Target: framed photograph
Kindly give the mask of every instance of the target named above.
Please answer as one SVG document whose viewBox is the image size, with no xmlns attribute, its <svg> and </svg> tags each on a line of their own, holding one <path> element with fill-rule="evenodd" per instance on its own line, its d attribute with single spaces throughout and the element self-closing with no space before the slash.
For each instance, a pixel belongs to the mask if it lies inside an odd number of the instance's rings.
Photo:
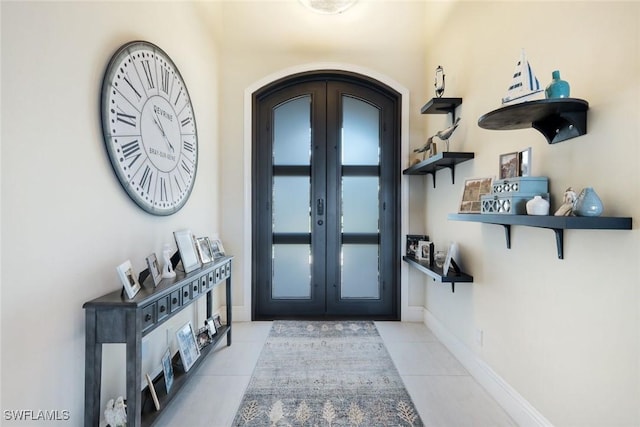
<svg viewBox="0 0 640 427">
<path fill-rule="evenodd" d="M 152 380 L 148 373 L 147 372 L 146 377 L 146 378 L 149 390 L 153 400 L 156 410 L 157 411 L 161 410 L 160 409 L 160 405 L 156 391 Z"/>
<path fill-rule="evenodd" d="M 462 196 L 459 209 L 459 213 L 481 213 L 481 195 L 490 194 L 492 190 L 492 186 L 493 178 L 473 178 L 465 180 Z"/>
<path fill-rule="evenodd" d="M 185 273 L 189 273 L 201 267 L 201 264 L 197 255 L 193 235 L 189 229 L 183 229 L 185 230 L 175 231 L 174 235 L 178 248 Z"/>
<path fill-rule="evenodd" d="M 457 243 L 453 242 L 451 242 L 449 249 L 446 256 L 445 261 L 443 265 L 443 275 L 448 275 L 449 270 L 451 266 L 451 261 L 456 259 L 457 257 L 458 248 Z"/>
<path fill-rule="evenodd" d="M 418 245 L 418 249 L 416 255 L 416 259 L 423 261 L 430 265 L 433 263 L 434 258 L 433 254 L 434 248 L 433 242 L 421 240 Z"/>
<path fill-rule="evenodd" d="M 162 276 L 160 267 L 155 252 L 146 258 L 147 265 L 149 270 L 149 274 L 153 280 L 154 286 L 158 285 L 162 279 Z"/>
<path fill-rule="evenodd" d="M 520 171 L 519 152 L 513 152 L 500 155 L 499 160 L 499 179 L 503 179 L 512 178 L 519 176 Z"/>
<path fill-rule="evenodd" d="M 219 313 L 217 313 L 213 315 L 213 321 L 217 332 L 222 326 L 221 321 L 221 317 Z"/>
<path fill-rule="evenodd" d="M 211 251 L 214 259 L 220 258 L 225 256 L 225 252 L 222 243 L 219 239 L 212 239 L 211 242 Z"/>
<path fill-rule="evenodd" d="M 200 355 L 195 336 L 191 323 L 192 322 L 188 322 L 176 332 L 177 341 L 182 362 L 185 372 L 188 372 Z"/>
<path fill-rule="evenodd" d="M 129 299 L 131 299 L 138 293 L 141 288 L 137 276 L 133 270 L 130 260 L 128 260 L 116 268 L 119 277 L 124 287 L 126 293 Z"/>
<path fill-rule="evenodd" d="M 210 331 L 207 325 L 206 325 L 201 328 L 198 331 L 196 338 L 199 349 L 201 350 L 212 342 L 212 337 L 210 333 Z"/>
<path fill-rule="evenodd" d="M 417 258 L 416 254 L 418 249 L 418 245 L 420 241 L 428 241 L 429 237 L 425 235 L 406 235 L 406 257 Z"/>
<path fill-rule="evenodd" d="M 213 318 L 208 318 L 205 322 L 205 324 L 209 330 L 210 335 L 212 338 L 216 336 L 217 334 L 217 329 L 214 322 Z"/>
<path fill-rule="evenodd" d="M 520 163 L 519 172 L 519 176 L 526 177 L 531 176 L 531 157 L 532 159 L 531 146 L 525 150 L 519 152 L 519 165 Z"/>
<path fill-rule="evenodd" d="M 172 363 L 171 352 L 168 347 L 161 360 L 164 375 L 165 379 L 166 392 L 168 395 L 173 384 L 174 377 Z"/>
<path fill-rule="evenodd" d="M 196 246 L 201 263 L 208 263 L 213 261 L 214 259 L 213 255 L 210 241 L 208 237 L 201 237 L 196 239 Z"/>
</svg>

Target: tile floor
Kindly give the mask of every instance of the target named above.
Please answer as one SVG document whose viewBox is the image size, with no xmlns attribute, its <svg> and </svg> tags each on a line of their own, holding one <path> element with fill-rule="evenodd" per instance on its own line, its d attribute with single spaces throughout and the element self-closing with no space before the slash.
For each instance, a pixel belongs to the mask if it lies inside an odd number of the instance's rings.
<svg viewBox="0 0 640 427">
<path fill-rule="evenodd" d="M 376 322 L 377 327 L 415 405 L 425 425 L 429 427 L 499 427 L 516 425 L 511 419 L 471 376 L 464 368 L 436 338 L 425 325 L 420 323 Z M 242 322 L 233 324 L 233 341 L 230 347 L 223 341 L 206 360 L 194 377 L 167 409 L 156 425 L 182 427 L 230 427 L 270 329 L 272 322 Z"/>
</svg>

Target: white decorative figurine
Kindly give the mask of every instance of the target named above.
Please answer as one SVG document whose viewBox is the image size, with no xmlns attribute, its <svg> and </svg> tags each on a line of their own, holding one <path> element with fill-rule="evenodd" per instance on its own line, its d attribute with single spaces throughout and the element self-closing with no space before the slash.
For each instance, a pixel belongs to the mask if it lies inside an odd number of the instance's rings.
<svg viewBox="0 0 640 427">
<path fill-rule="evenodd" d="M 460 117 L 458 117 L 453 124 L 449 127 L 443 130 L 437 132 L 434 136 L 437 137 L 446 143 L 446 147 L 445 151 L 449 152 L 449 139 L 458 126 L 460 121 Z"/>
<path fill-rule="evenodd" d="M 163 248 L 163 261 L 164 263 L 162 273 L 162 278 L 174 278 L 176 275 L 175 271 L 173 270 L 170 257 L 171 257 L 171 249 L 169 244 L 165 244 Z"/>
<path fill-rule="evenodd" d="M 573 211 L 573 210 L 577 197 L 576 193 L 572 189 L 572 187 L 568 187 L 564 194 L 563 203 L 553 216 L 571 216 Z"/>
<path fill-rule="evenodd" d="M 116 399 L 115 404 L 113 399 L 110 399 L 107 404 L 106 408 L 104 412 L 105 420 L 108 426 L 113 427 L 122 427 L 126 426 L 127 420 L 126 411 L 126 407 L 122 395 Z"/>
</svg>

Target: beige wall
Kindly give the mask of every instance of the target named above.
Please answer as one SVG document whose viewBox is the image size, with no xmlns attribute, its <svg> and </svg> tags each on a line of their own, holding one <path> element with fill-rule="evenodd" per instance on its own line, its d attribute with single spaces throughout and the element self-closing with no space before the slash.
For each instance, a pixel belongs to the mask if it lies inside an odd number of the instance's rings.
<svg viewBox="0 0 640 427">
<path fill-rule="evenodd" d="M 382 74 L 410 90 L 408 136 L 412 148 L 443 126 L 444 116 L 420 116 L 419 109 L 432 96 L 433 70 L 443 64 L 447 77 L 446 96 L 462 96 L 462 125 L 452 139 L 452 150 L 476 151 L 476 159 L 456 169 L 456 185 L 450 185 L 448 172 L 438 172 L 438 188 L 432 189 L 431 178 L 403 177 L 410 195 L 405 211 L 410 232 L 428 232 L 439 246 L 455 239 L 460 245 L 463 265 L 476 279 L 473 285 L 457 285 L 455 293 L 412 270 L 408 274 L 408 306 L 424 306 L 446 329 L 557 426 L 631 426 L 640 425 L 640 325 L 639 267 L 640 241 L 637 231 L 566 231 L 564 261 L 556 258 L 553 232 L 514 226 L 512 249 L 507 251 L 501 227 L 445 220 L 456 208 L 464 177 L 495 175 L 498 155 L 532 146 L 534 174 L 549 176 L 555 200 L 567 186 L 594 186 L 604 201 L 607 215 L 640 217 L 638 154 L 639 45 L 640 9 L 632 3 L 363 2 L 335 19 L 310 15 L 295 2 L 86 2 L 1 3 L 2 101 L 2 240 L 1 305 L 2 337 L 2 409 L 69 409 L 75 425 L 82 425 L 84 378 L 84 314 L 81 303 L 117 288 L 114 266 L 129 258 L 136 269 L 144 269 L 144 258 L 172 240 L 172 231 L 186 227 L 203 236 L 219 232 L 227 250 L 234 254 L 234 303 L 246 317 L 250 305 L 244 245 L 251 233 L 246 226 L 247 199 L 246 89 L 273 74 L 314 63 L 337 63 Z M 200 140 L 199 173 L 187 207 L 171 217 L 152 217 L 135 206 L 119 186 L 102 146 L 98 107 L 101 77 L 110 56 L 122 43 L 142 38 L 160 45 L 179 67 L 193 99 Z M 590 101 L 588 135 L 551 146 L 535 130 L 487 131 L 476 127 L 477 118 L 498 106 L 522 46 L 544 86 L 556 67 L 572 85 L 573 96 Z M 106 361 L 105 396 L 123 393 L 122 365 Z M 166 342 L 165 330 L 145 341 L 145 369 L 151 370 Z M 122 355 L 122 348 L 109 348 L 108 361 Z M 198 317 L 199 309 L 166 326 Z M 476 330 L 485 332 L 482 347 L 475 342 Z"/>
<path fill-rule="evenodd" d="M 640 426 L 640 266 L 640 235 L 635 224 L 640 216 L 639 128 L 640 70 L 640 5 L 636 3 L 600 2 L 460 2 L 451 8 L 436 40 L 428 44 L 427 71 L 443 64 L 447 78 L 446 96 L 461 96 L 464 102 L 458 111 L 463 123 L 451 139 L 451 150 L 475 152 L 475 159 L 456 169 L 456 185 L 451 185 L 448 171 L 438 172 L 438 188 L 432 189 L 430 177 L 425 208 L 426 229 L 441 247 L 454 240 L 460 245 L 462 265 L 475 278 L 472 285 L 458 284 L 453 294 L 449 287 L 428 281 L 425 307 L 458 339 L 502 377 L 551 422 L 558 426 Z M 633 216 L 634 231 L 567 230 L 564 234 L 564 260 L 557 259 L 553 231 L 512 226 L 512 248 L 507 250 L 501 226 L 445 220 L 448 213 L 455 212 L 465 177 L 496 176 L 499 154 L 533 148 L 533 175 L 549 177 L 554 211 L 566 187 L 594 187 L 604 202 L 606 216 Z M 551 72 L 557 68 L 571 85 L 571 96 L 589 101 L 588 135 L 550 146 L 536 130 L 490 131 L 477 127 L 477 118 L 498 107 L 507 88 L 521 48 L 525 48 L 532 67 L 544 88 L 551 79 Z M 443 127 L 443 117 L 426 117 L 429 135 Z M 476 341 L 477 331 L 483 330 L 483 346 Z M 443 5 L 429 4 L 438 10 Z"/>
<path fill-rule="evenodd" d="M 137 271 L 145 268 L 145 257 L 153 252 L 160 254 L 164 242 L 173 243 L 173 231 L 187 227 L 200 236 L 219 232 L 219 216 L 217 48 L 192 5 L 172 3 L 2 2 L 2 169 L 2 409 L 70 410 L 71 425 L 82 426 L 84 402 L 84 302 L 119 288 L 115 267 L 129 258 Z M 111 56 L 122 43 L 141 38 L 157 44 L 171 56 L 184 78 L 192 98 L 199 134 L 199 171 L 190 200 L 179 213 L 168 217 L 154 217 L 140 210 L 125 194 L 112 171 L 102 140 L 99 109 L 102 75 Z M 113 357 L 105 356 L 105 398 L 124 394 L 124 370 Z M 167 343 L 164 329 L 154 340 L 145 340 L 144 350 L 150 362 L 143 364 L 143 370 L 159 369 L 159 358 Z M 107 345 L 106 354 L 123 356 L 122 346 Z M 194 319 L 193 314 L 186 312 L 175 323 Z M 172 341 L 174 323 L 166 326 Z M 10 425 L 2 413 L 1 424 Z"/>
</svg>

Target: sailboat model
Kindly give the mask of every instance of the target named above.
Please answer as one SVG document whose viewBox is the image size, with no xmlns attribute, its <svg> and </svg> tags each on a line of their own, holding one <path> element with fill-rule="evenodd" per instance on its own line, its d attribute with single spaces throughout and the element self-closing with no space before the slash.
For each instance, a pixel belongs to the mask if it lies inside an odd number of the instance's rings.
<svg viewBox="0 0 640 427">
<path fill-rule="evenodd" d="M 524 49 L 521 52 L 520 59 L 517 64 L 514 72 L 512 82 L 506 94 L 502 99 L 502 104 L 521 102 L 533 99 L 535 95 L 543 91 L 538 80 L 535 75 L 526 57 Z"/>
</svg>

